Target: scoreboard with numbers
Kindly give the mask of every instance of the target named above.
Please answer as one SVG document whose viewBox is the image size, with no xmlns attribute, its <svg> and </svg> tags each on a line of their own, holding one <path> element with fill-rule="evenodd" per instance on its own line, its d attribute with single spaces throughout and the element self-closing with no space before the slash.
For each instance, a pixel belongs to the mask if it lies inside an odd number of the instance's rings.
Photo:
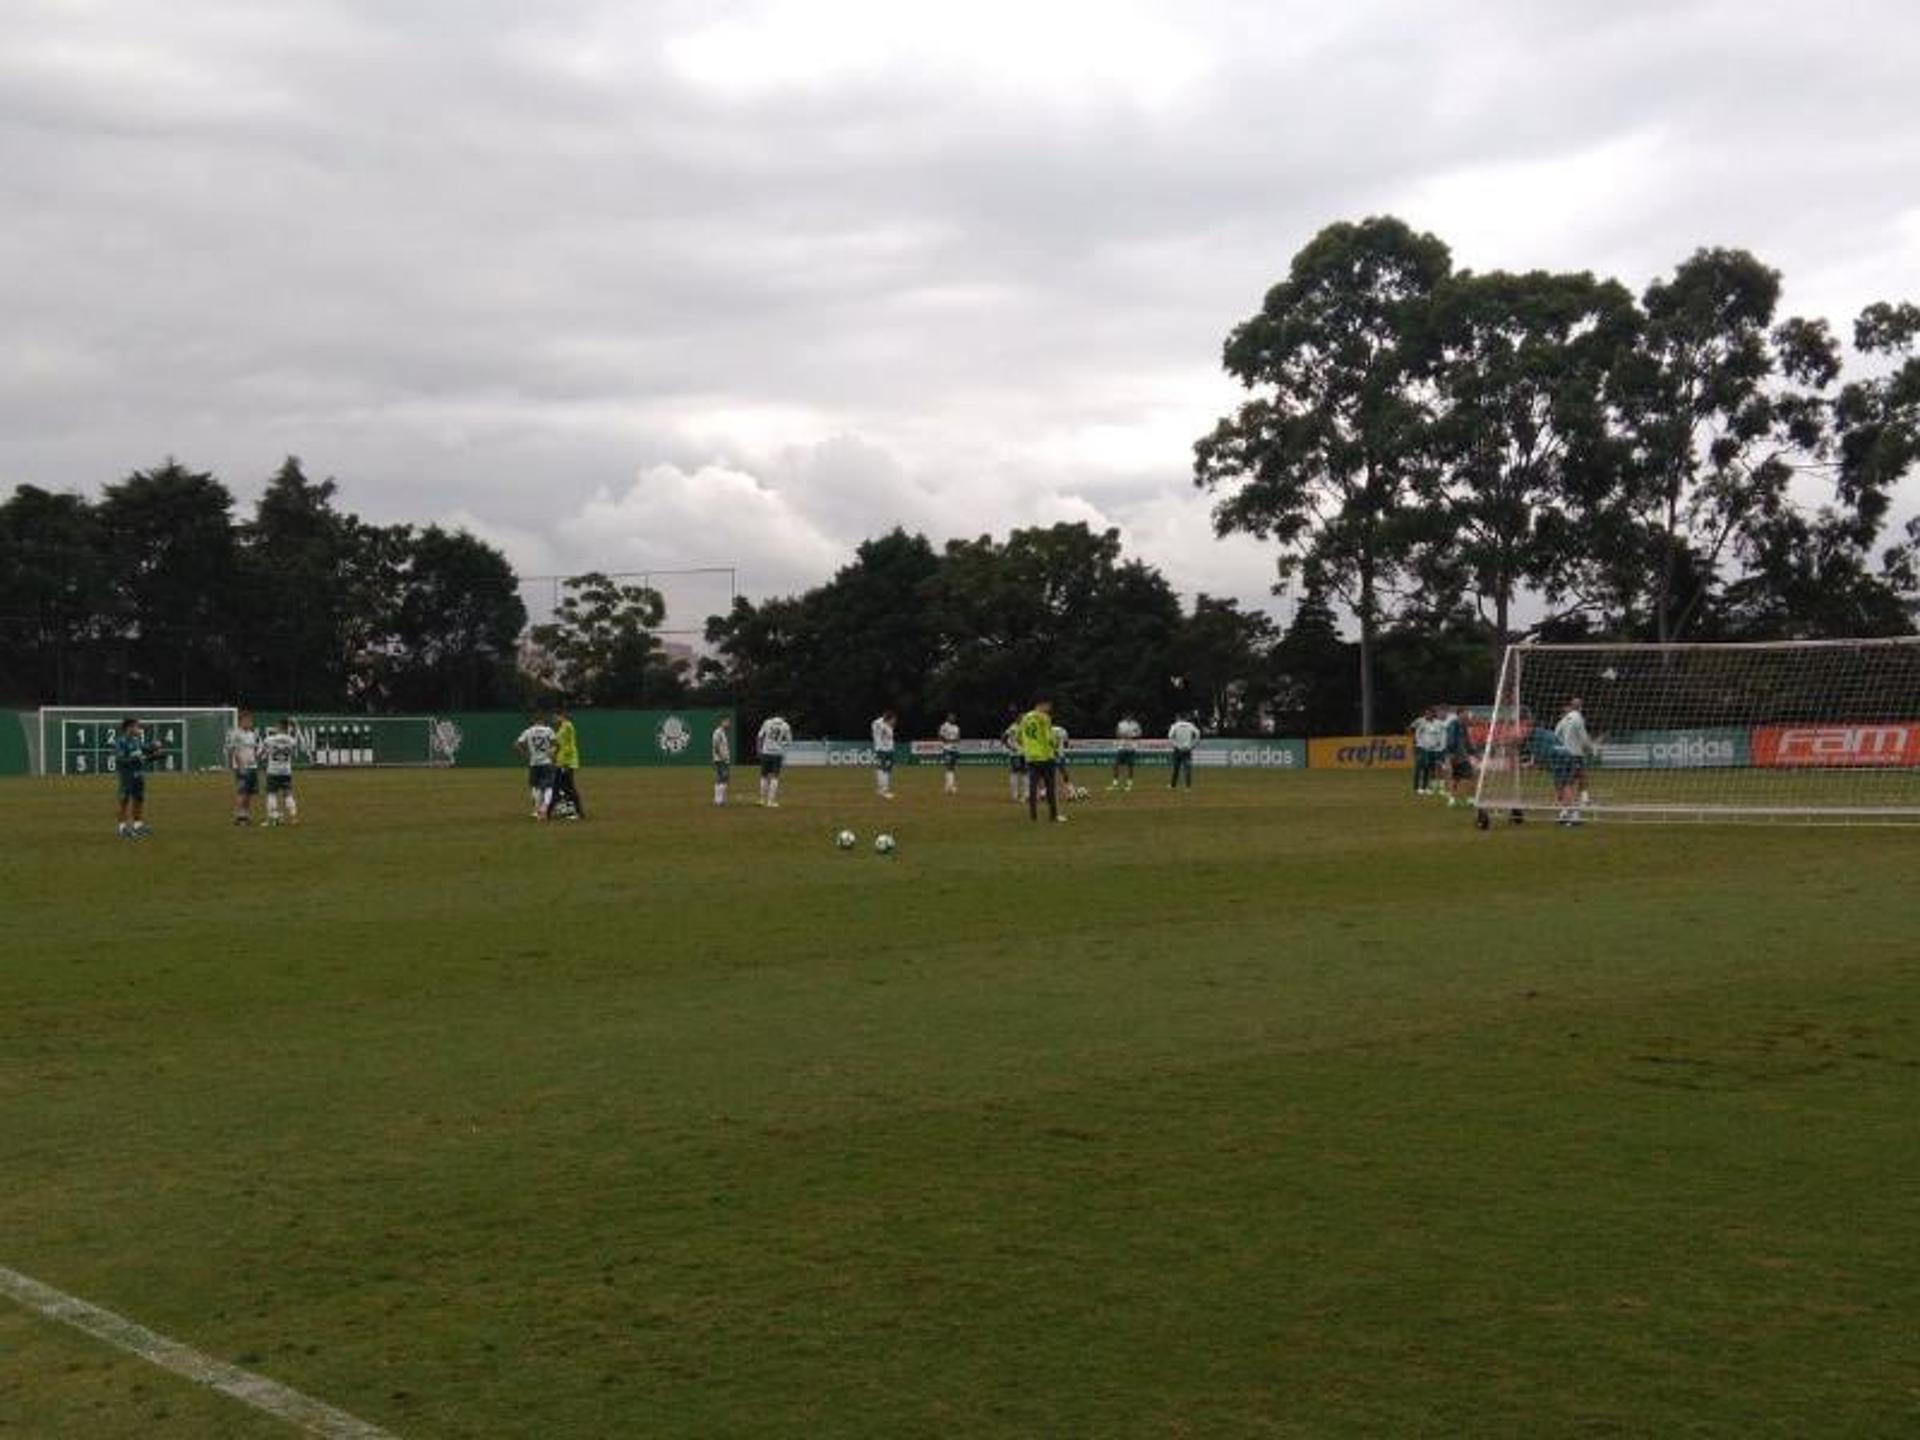
<svg viewBox="0 0 1920 1440">
<path fill-rule="evenodd" d="M 61 768 L 63 773 L 75 775 L 111 773 L 115 768 L 114 744 L 119 727 L 116 721 L 63 719 L 61 723 Z M 178 771 L 184 768 L 185 721 L 154 721 L 144 728 L 147 745 L 159 749 L 148 761 L 149 771 Z"/>
</svg>

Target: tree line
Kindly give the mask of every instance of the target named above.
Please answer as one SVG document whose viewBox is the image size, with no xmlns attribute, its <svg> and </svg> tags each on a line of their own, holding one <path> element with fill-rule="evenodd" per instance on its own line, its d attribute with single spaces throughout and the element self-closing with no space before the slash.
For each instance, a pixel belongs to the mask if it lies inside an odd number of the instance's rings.
<svg viewBox="0 0 1920 1440">
<path fill-rule="evenodd" d="M 1852 375 L 1826 321 L 1779 315 L 1781 277 L 1742 250 L 1700 250 L 1639 295 L 1589 274 L 1456 272 L 1445 244 L 1390 217 L 1329 226 L 1304 247 L 1257 313 L 1229 332 L 1222 361 L 1249 396 L 1195 445 L 1194 483 L 1214 496 L 1216 529 L 1273 540 L 1278 581 L 1300 597 L 1286 619 L 1204 592 L 1185 605 L 1159 570 L 1123 553 L 1118 533 L 1068 523 L 943 542 L 898 530 L 867 540 L 832 578 L 798 595 L 741 600 L 706 622 L 707 652 L 694 663 L 666 653 L 659 593 L 598 571 L 566 580 L 558 606 L 531 627 L 512 566 L 497 549 L 462 531 L 363 522 L 290 457 L 243 518 L 222 482 L 172 460 L 107 486 L 97 500 L 20 485 L 0 506 L 0 699 L 17 702 L 186 704 L 241 697 L 264 707 L 397 712 L 516 706 L 562 696 L 589 705 L 738 704 L 748 725 L 779 709 L 806 733 L 858 735 L 882 708 L 898 710 L 906 733 L 926 733 L 950 712 L 973 734 L 996 731 L 1010 708 L 1049 693 L 1070 727 L 1103 732 L 1126 712 L 1158 726 L 1184 711 L 1219 732 L 1345 733 L 1398 726 L 1423 703 L 1489 696 L 1499 652 L 1510 639 L 1744 640 L 1909 633 L 1920 597 L 1920 519 L 1894 530 L 1894 490 L 1920 457 L 1920 306 L 1875 303 L 1854 321 Z"/>
<path fill-rule="evenodd" d="M 1358 723 L 1368 731 L 1383 712 L 1376 691 L 1384 644 L 1405 625 L 1479 625 L 1494 649 L 1521 635 L 1673 641 L 1880 635 L 1909 632 L 1920 593 L 1920 518 L 1889 540 L 1894 489 L 1920 456 L 1920 306 L 1869 304 L 1851 328 L 1858 373 L 1845 376 L 1841 348 L 1826 320 L 1780 315 L 1781 276 L 1741 249 L 1701 249 L 1638 295 L 1590 274 L 1457 272 L 1442 241 L 1387 217 L 1329 226 L 1302 249 L 1256 313 L 1229 333 L 1222 360 L 1250 397 L 1195 445 L 1195 483 L 1216 496 L 1216 529 L 1276 541 L 1281 571 L 1350 613 L 1358 634 Z"/>
</svg>

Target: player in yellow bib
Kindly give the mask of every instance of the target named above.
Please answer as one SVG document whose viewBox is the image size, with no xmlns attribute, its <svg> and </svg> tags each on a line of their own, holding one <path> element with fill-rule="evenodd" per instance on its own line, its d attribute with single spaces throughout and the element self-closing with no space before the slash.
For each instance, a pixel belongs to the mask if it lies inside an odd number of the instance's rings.
<svg viewBox="0 0 1920 1440">
<path fill-rule="evenodd" d="M 1025 762 L 1028 780 L 1027 799 L 1030 819 L 1037 820 L 1038 797 L 1044 787 L 1050 816 L 1055 822 L 1062 822 L 1067 818 L 1059 814 L 1056 791 L 1056 754 L 1051 700 L 1041 699 L 1018 720 L 1016 730 L 1017 745 Z"/>
<path fill-rule="evenodd" d="M 561 815 L 570 820 L 584 818 L 584 809 L 577 787 L 576 773 L 580 765 L 580 754 L 575 726 L 566 710 L 556 707 L 554 714 L 554 755 L 555 775 L 547 810 L 548 818 Z"/>
</svg>

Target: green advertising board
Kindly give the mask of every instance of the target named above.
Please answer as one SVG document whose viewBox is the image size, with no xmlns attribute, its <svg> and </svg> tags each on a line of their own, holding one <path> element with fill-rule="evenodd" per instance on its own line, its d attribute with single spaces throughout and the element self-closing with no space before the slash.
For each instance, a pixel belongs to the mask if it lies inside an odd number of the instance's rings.
<svg viewBox="0 0 1920 1440">
<path fill-rule="evenodd" d="M 700 708 L 637 710 L 582 709 L 570 713 L 578 734 L 582 768 L 625 766 L 702 766 L 711 763 L 710 735 L 721 718 L 733 719 L 732 710 Z M 509 768 L 525 765 L 525 758 L 514 747 L 514 741 L 530 722 L 527 716 L 511 712 L 464 712 L 441 717 L 444 740 L 455 766 Z M 741 744 L 736 736 L 734 751 L 741 754 Z"/>
</svg>

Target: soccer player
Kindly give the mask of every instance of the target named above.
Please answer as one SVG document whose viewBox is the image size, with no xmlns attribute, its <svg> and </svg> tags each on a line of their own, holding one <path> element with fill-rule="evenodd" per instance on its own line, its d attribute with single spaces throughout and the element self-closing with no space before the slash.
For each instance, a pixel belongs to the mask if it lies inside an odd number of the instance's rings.
<svg viewBox="0 0 1920 1440">
<path fill-rule="evenodd" d="M 1178 789 L 1184 774 L 1186 788 L 1191 790 L 1193 782 L 1193 764 L 1194 750 L 1200 737 L 1199 728 L 1186 715 L 1180 715 L 1170 728 L 1167 737 L 1172 746 L 1170 788 Z"/>
<path fill-rule="evenodd" d="M 1142 728 L 1137 720 L 1129 716 L 1123 716 L 1118 722 L 1115 735 L 1116 745 L 1110 789 L 1122 789 L 1124 776 L 1124 790 L 1131 791 L 1134 783 L 1138 743 L 1142 735 Z"/>
<path fill-rule="evenodd" d="M 768 808 L 779 808 L 778 794 L 784 762 L 784 751 L 793 739 L 791 727 L 784 718 L 776 714 L 764 719 L 756 738 L 756 747 L 760 763 L 759 804 Z"/>
<path fill-rule="evenodd" d="M 1056 780 L 1063 794 L 1071 801 L 1073 793 L 1069 761 L 1070 733 L 1056 722 L 1052 727 L 1052 734 Z"/>
<path fill-rule="evenodd" d="M 147 763 L 159 755 L 160 746 L 148 744 L 141 721 L 136 716 L 123 718 L 113 744 L 113 761 L 117 784 L 117 833 L 121 838 L 138 839 L 147 837 L 151 832 L 144 820 L 145 776 Z"/>
<path fill-rule="evenodd" d="M 723 716 L 718 721 L 711 735 L 711 755 L 714 777 L 714 806 L 726 806 L 730 778 L 731 756 L 730 718 Z"/>
<path fill-rule="evenodd" d="M 1415 794 L 1423 796 L 1436 793 L 1433 788 L 1435 776 L 1441 770 L 1447 747 L 1447 722 L 1439 716 L 1438 707 L 1429 704 L 1412 726 L 1414 745 L 1413 789 Z"/>
<path fill-rule="evenodd" d="M 556 735 L 543 712 L 535 711 L 530 715 L 530 723 L 514 740 L 513 747 L 527 758 L 532 817 L 536 820 L 545 820 L 554 784 L 554 755 Z"/>
<path fill-rule="evenodd" d="M 1464 793 L 1464 787 L 1474 780 L 1474 770 L 1466 722 L 1456 708 L 1450 710 L 1444 721 L 1442 758 L 1446 773 L 1446 785 L 1449 808 L 1470 800 Z"/>
<path fill-rule="evenodd" d="M 894 798 L 891 786 L 891 780 L 895 759 L 895 711 L 889 708 L 871 722 L 871 734 L 876 791 L 879 798 L 890 801 Z"/>
<path fill-rule="evenodd" d="M 584 807 L 577 788 L 577 771 L 580 767 L 580 756 L 576 729 L 567 711 L 560 706 L 554 709 L 554 757 L 555 769 L 553 787 L 545 811 L 549 818 L 558 811 L 570 820 L 584 819 Z"/>
<path fill-rule="evenodd" d="M 1028 783 L 1028 770 L 1026 757 L 1020 743 L 1021 714 L 1016 709 L 1010 712 L 1010 718 L 1002 733 L 1001 741 L 1009 756 L 1010 791 L 1012 800 L 1017 804 L 1025 802 Z"/>
<path fill-rule="evenodd" d="M 234 781 L 235 808 L 233 818 L 234 826 L 247 826 L 251 824 L 253 800 L 259 789 L 259 761 L 260 733 L 255 727 L 252 713 L 248 708 L 238 711 L 236 727 L 228 731 L 225 743 L 226 760 Z"/>
<path fill-rule="evenodd" d="M 1050 816 L 1055 822 L 1064 822 L 1067 818 L 1059 813 L 1056 788 L 1054 738 L 1051 701 L 1042 697 L 1017 723 L 1017 735 L 1025 765 L 1027 780 L 1027 803 L 1031 820 L 1036 820 L 1039 792 L 1045 790 Z"/>
<path fill-rule="evenodd" d="M 298 810 L 293 788 L 294 766 L 298 743 L 290 717 L 283 717 L 269 732 L 262 742 L 266 777 L 266 825 L 275 827 L 281 824 L 281 812 L 284 807 L 287 824 L 297 824 Z"/>
<path fill-rule="evenodd" d="M 1584 719 L 1582 698 L 1575 696 L 1568 701 L 1566 712 L 1554 727 L 1555 746 L 1549 761 L 1557 800 L 1561 807 L 1557 819 L 1564 826 L 1576 826 L 1582 823 L 1581 805 L 1590 802 L 1586 789 L 1586 759 L 1597 753 L 1598 748 L 1591 739 Z"/>
<path fill-rule="evenodd" d="M 957 771 L 961 733 L 956 714 L 949 713 L 936 732 L 941 745 L 941 761 L 943 769 L 943 794 L 957 794 Z"/>
</svg>

